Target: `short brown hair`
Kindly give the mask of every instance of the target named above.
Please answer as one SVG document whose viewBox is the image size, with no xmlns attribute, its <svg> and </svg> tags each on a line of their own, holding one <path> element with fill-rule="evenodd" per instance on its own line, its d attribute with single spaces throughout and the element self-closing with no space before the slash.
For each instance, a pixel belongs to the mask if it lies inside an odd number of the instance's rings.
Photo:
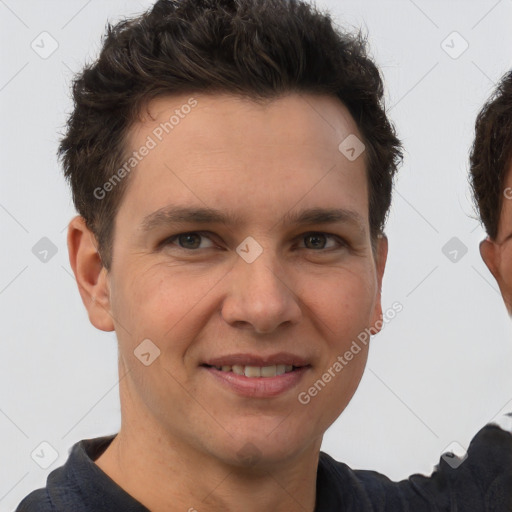
<svg viewBox="0 0 512 512">
<path fill-rule="evenodd" d="M 488 236 L 492 239 L 497 238 L 500 216 L 503 203 L 505 179 L 512 160 L 512 71 L 508 71 L 502 78 L 491 96 L 482 108 L 477 117 L 475 125 L 475 136 L 470 155 L 470 180 L 475 203 Z"/>
<path fill-rule="evenodd" d="M 155 96 L 201 92 L 233 93 L 255 99 L 272 99 L 289 92 L 333 95 L 338 97 L 351 113 L 364 139 L 369 187 L 369 215 L 372 240 L 383 230 L 391 200 L 393 177 L 402 157 L 400 142 L 385 112 L 383 102 L 383 85 L 379 70 L 367 55 L 366 42 L 362 36 L 343 33 L 335 28 L 329 14 L 322 14 L 314 7 L 300 0 L 158 0 L 152 9 L 135 18 L 122 20 L 114 26 L 108 23 L 102 49 L 97 60 L 83 69 L 73 82 L 74 109 L 67 122 L 67 132 L 61 141 L 58 153 L 71 186 L 75 207 L 98 239 L 100 255 L 106 268 L 110 268 L 114 219 L 128 180 L 123 180 L 101 201 L 92 192 L 111 178 L 127 156 L 125 144 L 128 131 L 140 115 L 142 107 Z"/>
</svg>

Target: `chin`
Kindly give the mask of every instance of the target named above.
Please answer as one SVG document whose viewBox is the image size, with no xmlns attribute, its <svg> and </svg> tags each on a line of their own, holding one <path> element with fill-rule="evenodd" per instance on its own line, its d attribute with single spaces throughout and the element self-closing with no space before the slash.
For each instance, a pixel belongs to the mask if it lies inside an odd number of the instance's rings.
<svg viewBox="0 0 512 512">
<path fill-rule="evenodd" d="M 288 429 L 288 436 L 276 435 L 269 430 L 260 429 L 258 432 L 253 430 L 243 433 L 239 431 L 236 435 L 226 440 L 226 445 L 219 450 L 223 455 L 219 454 L 219 458 L 223 459 L 226 463 L 240 467 L 253 468 L 259 468 L 264 469 L 271 465 L 274 469 L 277 464 L 284 463 L 289 459 L 293 458 L 302 452 L 310 442 L 307 438 L 293 436 Z"/>
</svg>

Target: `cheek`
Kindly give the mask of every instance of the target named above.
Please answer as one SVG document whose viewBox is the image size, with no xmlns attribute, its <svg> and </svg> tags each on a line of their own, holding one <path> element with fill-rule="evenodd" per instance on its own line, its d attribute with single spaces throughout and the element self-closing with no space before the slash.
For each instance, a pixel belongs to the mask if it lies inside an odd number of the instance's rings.
<svg viewBox="0 0 512 512">
<path fill-rule="evenodd" d="M 352 336 L 356 336 L 359 332 L 370 324 L 376 299 L 376 283 L 374 275 L 369 269 L 359 269 L 354 271 L 344 270 L 325 276 L 321 279 L 304 281 L 304 301 L 311 309 L 313 314 L 320 319 L 329 330 L 328 338 L 334 338 L 345 341 Z"/>
<path fill-rule="evenodd" d="M 316 311 L 323 324 L 329 328 L 323 328 L 326 342 L 316 378 L 328 383 L 322 392 L 323 396 L 317 406 L 326 408 L 325 420 L 329 426 L 346 407 L 356 390 L 363 374 L 367 359 L 369 346 L 369 337 L 368 330 L 370 326 L 376 299 L 376 284 L 373 273 L 369 270 L 365 273 L 364 269 L 359 272 L 342 272 L 323 286 L 325 292 L 317 304 Z"/>
<path fill-rule="evenodd" d="M 187 265 L 167 265 L 162 263 L 145 267 L 134 265 L 119 273 L 116 286 L 112 286 L 112 307 L 114 316 L 125 329 L 120 329 L 124 337 L 128 336 L 135 344 L 146 338 L 152 339 L 163 351 L 171 347 L 181 351 L 180 340 L 186 341 L 202 325 L 200 316 L 206 315 L 207 297 L 222 275 L 208 271 L 191 271 Z"/>
</svg>

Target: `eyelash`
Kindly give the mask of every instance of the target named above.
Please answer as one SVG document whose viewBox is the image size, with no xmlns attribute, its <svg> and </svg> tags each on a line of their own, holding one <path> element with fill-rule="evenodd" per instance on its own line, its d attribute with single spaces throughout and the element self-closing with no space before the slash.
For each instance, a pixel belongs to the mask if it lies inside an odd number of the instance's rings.
<svg viewBox="0 0 512 512">
<path fill-rule="evenodd" d="M 309 249 L 310 251 L 319 252 L 327 252 L 342 248 L 348 248 L 349 244 L 342 238 L 336 235 L 329 233 L 318 231 L 311 231 L 302 234 L 296 238 L 302 239 L 314 235 L 323 235 L 327 238 L 334 239 L 339 244 L 339 248 L 317 249 Z M 213 242 L 209 232 L 195 231 L 189 232 L 182 232 L 167 238 L 158 245 L 162 247 L 170 245 L 182 235 L 199 235 L 202 237 L 209 238 Z M 176 248 L 187 252 L 198 252 L 201 248 L 191 249 L 181 247 L 177 245 Z M 307 247 L 303 247 L 300 249 L 308 249 Z M 205 249 L 210 249 L 210 247 Z"/>
</svg>

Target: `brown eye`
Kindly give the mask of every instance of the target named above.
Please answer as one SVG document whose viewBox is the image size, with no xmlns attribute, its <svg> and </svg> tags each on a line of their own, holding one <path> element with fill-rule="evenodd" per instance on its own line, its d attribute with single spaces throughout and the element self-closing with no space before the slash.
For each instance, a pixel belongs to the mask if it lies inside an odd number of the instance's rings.
<svg viewBox="0 0 512 512">
<path fill-rule="evenodd" d="M 325 249 L 326 250 L 347 247 L 347 245 L 340 237 L 326 233 L 320 232 L 313 232 L 302 235 L 302 241 L 303 239 L 306 247 L 306 249 L 321 250 Z M 327 246 L 330 240 L 336 243 L 335 245 Z"/>
<path fill-rule="evenodd" d="M 199 248 L 201 235 L 194 233 L 187 233 L 178 235 L 178 240 L 181 247 L 190 249 L 194 249 Z"/>
<path fill-rule="evenodd" d="M 175 248 L 189 250 L 203 249 L 207 249 L 213 247 L 213 244 L 210 237 L 206 234 L 201 232 L 188 232 L 174 235 L 168 238 L 162 242 L 161 246 L 175 246 Z M 204 245 L 205 241 L 209 241 L 210 245 Z M 203 247 L 201 247 L 201 243 L 203 243 Z"/>
<path fill-rule="evenodd" d="M 306 244 L 307 248 L 316 249 L 320 249 L 324 248 L 326 241 L 326 237 L 324 234 L 320 233 L 317 233 L 313 234 L 309 234 L 304 237 L 304 240 L 307 241 Z M 308 243 L 309 241 L 309 245 L 308 247 Z"/>
</svg>

